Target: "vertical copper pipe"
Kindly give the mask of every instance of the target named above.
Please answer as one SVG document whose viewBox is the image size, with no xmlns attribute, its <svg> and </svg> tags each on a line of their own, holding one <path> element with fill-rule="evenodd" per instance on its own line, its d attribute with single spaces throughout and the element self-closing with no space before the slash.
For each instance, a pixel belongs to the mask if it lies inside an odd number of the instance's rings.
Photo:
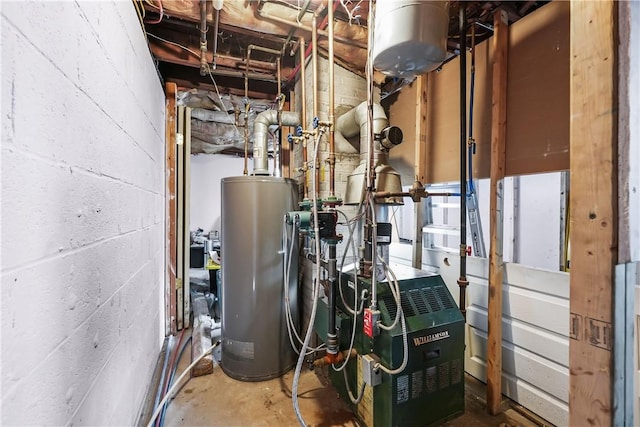
<svg viewBox="0 0 640 427">
<path fill-rule="evenodd" d="M 200 34 L 200 75 L 203 76 L 207 75 L 207 66 L 208 66 L 206 58 L 207 48 L 207 4 L 206 0 L 200 0 L 200 28 L 199 26 Z"/>
<path fill-rule="evenodd" d="M 243 175 L 248 175 L 248 153 L 249 131 L 248 121 L 249 107 L 248 99 L 245 105 L 244 129 L 244 164 Z"/>
<path fill-rule="evenodd" d="M 335 165 L 336 161 L 335 152 L 334 115 L 335 106 L 334 65 L 334 8 L 332 4 L 329 4 L 328 11 L 328 32 L 329 36 L 328 43 L 329 80 L 329 115 L 328 120 L 330 124 L 329 137 L 329 183 L 330 181 L 329 197 L 335 196 Z M 330 3 L 332 3 L 336 0 L 329 0 Z"/>
<path fill-rule="evenodd" d="M 318 58 L 317 35 L 317 21 L 315 13 L 312 20 L 312 54 L 313 76 L 313 119 L 315 120 L 318 116 Z M 314 165 L 315 170 L 316 192 L 316 197 L 319 193 L 320 175 L 320 163 L 318 157 Z M 314 143 L 320 143 L 315 137 Z M 315 134 L 317 137 L 318 131 L 316 127 Z"/>
<path fill-rule="evenodd" d="M 312 66 L 313 74 L 312 78 L 313 88 L 313 118 L 318 117 L 318 68 L 317 61 L 318 57 L 317 36 L 317 20 L 314 14 L 312 21 Z"/>
<path fill-rule="evenodd" d="M 300 53 L 300 68 L 301 72 L 300 76 L 301 88 L 301 123 L 303 130 L 307 129 L 306 99 L 306 87 L 305 64 L 306 57 L 305 52 L 305 38 L 299 37 L 300 45 L 299 49 Z M 308 159 L 306 137 L 303 140 L 302 152 L 303 158 L 303 181 L 304 199 L 308 199 L 308 185 L 307 181 Z"/>
<path fill-rule="evenodd" d="M 247 55 L 245 75 L 244 81 L 245 95 L 245 100 L 244 137 L 244 164 L 243 175 L 248 175 L 248 148 L 249 140 L 248 117 L 249 109 L 248 86 L 248 77 L 250 61 L 250 57 L 252 46 L 248 46 Z"/>
<path fill-rule="evenodd" d="M 278 115 L 278 124 L 277 137 L 274 141 L 274 148 L 273 161 L 274 165 L 273 174 L 275 176 L 282 176 L 282 124 L 280 118 L 280 111 L 282 110 L 281 106 L 283 105 L 281 98 L 281 58 L 279 55 L 276 60 L 277 88 L 278 86 L 277 100 L 278 104 L 277 108 L 279 112 Z"/>
</svg>

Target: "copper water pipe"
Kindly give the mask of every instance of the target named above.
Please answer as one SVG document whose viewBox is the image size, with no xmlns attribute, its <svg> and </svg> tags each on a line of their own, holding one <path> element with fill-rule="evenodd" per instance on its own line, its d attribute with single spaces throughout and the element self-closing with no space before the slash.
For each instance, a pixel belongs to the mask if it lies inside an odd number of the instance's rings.
<svg viewBox="0 0 640 427">
<path fill-rule="evenodd" d="M 329 165 L 329 182 L 330 186 L 329 191 L 329 197 L 335 196 L 335 165 L 336 161 L 335 150 L 334 117 L 335 104 L 334 67 L 334 9 L 333 5 L 329 5 L 328 10 L 328 32 L 329 36 L 328 43 L 329 80 L 329 90 L 328 94 L 329 98 L 329 111 L 328 115 L 329 127 L 329 157 L 328 161 Z M 330 3 L 335 1 L 333 0 L 329 0 Z"/>
<path fill-rule="evenodd" d="M 313 83 L 313 121 L 318 117 L 318 63 L 317 65 L 318 57 L 317 34 L 317 21 L 315 13 L 312 20 L 312 49 Z M 320 178 L 320 163 L 318 158 L 316 158 L 315 165 L 316 196 L 319 196 Z M 316 128 L 314 134 L 315 137 L 314 144 L 319 144 L 319 140 L 317 138 L 318 132 L 318 128 Z"/>
<path fill-rule="evenodd" d="M 281 58 L 279 55 L 277 58 L 277 83 L 278 91 L 276 99 L 278 103 L 277 107 L 278 113 L 278 130 L 277 147 L 274 139 L 274 153 L 273 157 L 274 167 L 274 176 L 282 176 L 282 154 L 281 150 L 282 144 L 281 140 L 282 134 L 282 122 L 280 118 L 281 104 Z M 280 174 L 276 175 L 279 170 Z"/>
<path fill-rule="evenodd" d="M 306 130 L 307 125 L 306 104 L 306 93 L 305 62 L 306 58 L 305 51 L 305 41 L 304 37 L 299 37 L 300 49 L 300 61 L 301 79 L 300 77 L 301 85 L 301 121 L 302 129 Z M 303 175 L 303 198 L 308 200 L 308 189 L 307 176 L 308 166 L 307 142 L 306 135 L 303 139 L 302 154 L 303 152 L 303 163 L 302 167 Z"/>
<path fill-rule="evenodd" d="M 248 98 L 246 98 L 245 108 L 244 127 L 244 164 L 243 175 L 248 175 L 248 153 L 249 131 L 248 120 L 249 110 L 250 106 L 248 102 Z M 246 84 L 245 82 L 245 87 L 247 87 Z"/>
</svg>

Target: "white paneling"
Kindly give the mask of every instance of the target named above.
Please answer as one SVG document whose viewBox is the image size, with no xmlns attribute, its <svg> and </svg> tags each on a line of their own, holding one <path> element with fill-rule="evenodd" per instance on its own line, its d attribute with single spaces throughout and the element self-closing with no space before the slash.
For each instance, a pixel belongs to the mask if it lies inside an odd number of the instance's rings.
<svg viewBox="0 0 640 427">
<path fill-rule="evenodd" d="M 506 263 L 503 290 L 503 393 L 540 416 L 557 425 L 568 424 L 569 352 L 569 274 L 533 268 L 518 264 Z M 466 371 L 481 380 L 486 381 L 487 327 L 487 294 L 488 260 L 471 257 L 467 259 L 467 277 L 470 283 L 467 292 Z M 442 276 L 455 300 L 459 300 L 459 289 L 456 282 L 459 276 L 459 257 L 442 251 L 424 250 L 423 255 L 423 269 L 436 271 Z M 405 265 L 411 265 L 411 245 L 391 244 L 391 261 Z"/>
</svg>

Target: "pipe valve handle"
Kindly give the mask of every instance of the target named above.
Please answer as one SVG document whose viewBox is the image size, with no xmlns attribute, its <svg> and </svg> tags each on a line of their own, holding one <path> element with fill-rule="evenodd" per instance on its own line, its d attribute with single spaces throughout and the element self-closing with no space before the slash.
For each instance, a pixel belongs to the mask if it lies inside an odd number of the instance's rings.
<svg viewBox="0 0 640 427">
<path fill-rule="evenodd" d="M 296 128 L 295 134 L 299 137 L 303 135 L 303 130 L 302 126 L 298 125 Z"/>
<path fill-rule="evenodd" d="M 287 137 L 287 140 L 290 144 L 293 143 L 293 136 L 290 132 Z"/>
<path fill-rule="evenodd" d="M 313 128 L 316 129 L 318 128 L 319 124 L 319 119 L 318 117 L 314 117 L 313 122 Z"/>
</svg>

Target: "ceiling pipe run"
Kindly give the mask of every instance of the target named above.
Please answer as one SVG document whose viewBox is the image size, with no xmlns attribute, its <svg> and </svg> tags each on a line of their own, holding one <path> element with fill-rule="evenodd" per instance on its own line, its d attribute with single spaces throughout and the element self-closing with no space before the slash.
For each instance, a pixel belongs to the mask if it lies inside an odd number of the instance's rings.
<svg viewBox="0 0 640 427">
<path fill-rule="evenodd" d="M 258 17 L 296 28 L 304 31 L 311 32 L 312 28 L 300 23 L 294 21 L 290 21 L 286 19 L 266 13 L 260 6 L 256 10 Z M 366 49 L 367 45 L 363 43 L 350 39 L 339 36 L 334 36 L 337 42 L 350 46 Z M 320 28 L 317 33 L 324 37 L 329 38 L 329 33 L 324 30 L 324 25 Z M 335 11 L 340 3 L 336 1 L 333 8 L 335 13 Z M 328 22 L 328 16 L 326 16 L 324 22 Z M 262 6 L 265 3 L 261 3 Z"/>
<path fill-rule="evenodd" d="M 299 112 L 280 111 L 271 109 L 258 114 L 254 122 L 253 133 L 254 137 L 253 160 L 253 175 L 270 175 L 268 167 L 268 133 L 269 126 L 280 124 L 283 126 L 296 126 L 300 124 L 301 117 Z"/>
</svg>

